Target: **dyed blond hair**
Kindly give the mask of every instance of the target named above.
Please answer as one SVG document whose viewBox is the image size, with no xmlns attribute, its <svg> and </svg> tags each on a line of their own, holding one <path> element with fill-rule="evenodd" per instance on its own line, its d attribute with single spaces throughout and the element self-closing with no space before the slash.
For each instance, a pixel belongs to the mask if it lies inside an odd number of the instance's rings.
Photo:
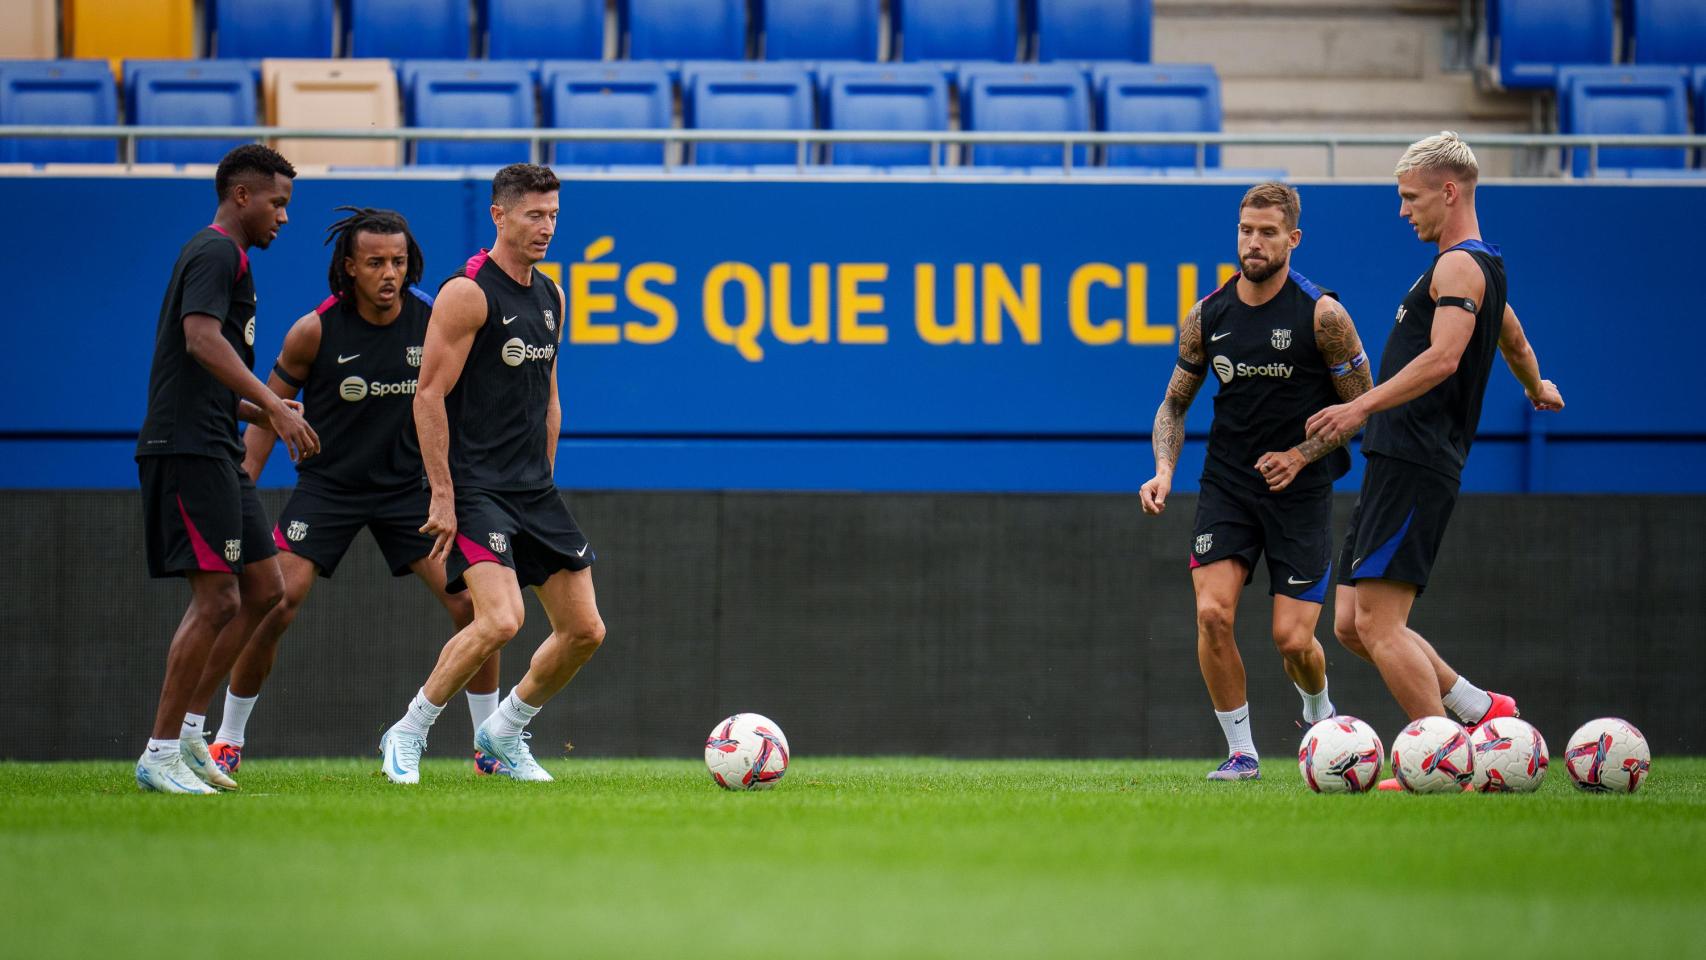
<svg viewBox="0 0 1706 960">
<path fill-rule="evenodd" d="M 1280 209 L 1287 231 L 1296 229 L 1300 219 L 1301 205 L 1300 197 L 1294 188 L 1286 184 L 1278 182 L 1265 182 L 1254 186 L 1247 191 L 1240 204 L 1240 210 L 1246 207 L 1254 207 L 1260 209 L 1276 207 Z"/>
<path fill-rule="evenodd" d="M 1455 131 L 1443 131 L 1437 135 L 1425 138 L 1411 145 L 1401 157 L 1394 171 L 1394 176 L 1401 176 L 1413 170 L 1447 171 L 1453 179 L 1472 185 L 1478 178 L 1478 161 L 1468 145 Z"/>
</svg>

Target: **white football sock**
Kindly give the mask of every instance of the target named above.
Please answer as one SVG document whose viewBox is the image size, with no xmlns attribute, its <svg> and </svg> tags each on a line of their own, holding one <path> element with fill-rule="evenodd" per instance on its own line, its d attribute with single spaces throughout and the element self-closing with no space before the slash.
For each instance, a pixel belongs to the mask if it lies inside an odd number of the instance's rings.
<svg viewBox="0 0 1706 960">
<path fill-rule="evenodd" d="M 179 747 L 179 742 L 176 740 L 149 738 L 146 757 L 151 762 L 165 762 L 178 755 Z"/>
<path fill-rule="evenodd" d="M 1303 700 L 1302 715 L 1305 722 L 1312 724 L 1328 718 L 1334 714 L 1334 709 L 1328 695 L 1328 687 L 1325 681 L 1322 688 L 1318 693 L 1312 694 L 1305 691 L 1299 686 L 1294 685 Z"/>
<path fill-rule="evenodd" d="M 183 720 L 179 737 L 184 738 L 201 735 L 206 719 L 204 714 L 198 714 L 188 713 Z"/>
<path fill-rule="evenodd" d="M 431 727 L 445 707 L 441 705 L 434 705 L 426 696 L 423 688 L 418 692 L 398 724 L 403 731 L 424 737 L 428 735 Z"/>
<path fill-rule="evenodd" d="M 467 692 L 466 695 L 473 725 L 476 730 L 496 711 L 500 700 L 499 693 L 495 690 L 489 693 L 481 693 Z"/>
<path fill-rule="evenodd" d="M 1461 723 L 1479 723 L 1492 708 L 1492 699 L 1490 695 L 1467 680 L 1467 678 L 1460 675 L 1450 691 L 1442 698 L 1444 707 L 1453 714 Z"/>
<path fill-rule="evenodd" d="M 1249 708 L 1247 703 L 1229 711 L 1214 711 L 1223 730 L 1228 746 L 1228 757 L 1239 752 L 1254 758 L 1258 757 L 1250 732 L 1249 715 Z"/>
<path fill-rule="evenodd" d="M 221 724 L 214 740 L 226 742 L 239 747 L 245 744 L 246 723 L 258 699 L 258 693 L 251 697 L 240 697 L 231 692 L 228 686 L 224 702 Z"/>
<path fill-rule="evenodd" d="M 524 703 L 512 688 L 511 693 L 499 704 L 492 722 L 492 733 L 501 736 L 515 736 L 520 734 L 531 719 L 539 712 L 540 708 Z"/>
</svg>

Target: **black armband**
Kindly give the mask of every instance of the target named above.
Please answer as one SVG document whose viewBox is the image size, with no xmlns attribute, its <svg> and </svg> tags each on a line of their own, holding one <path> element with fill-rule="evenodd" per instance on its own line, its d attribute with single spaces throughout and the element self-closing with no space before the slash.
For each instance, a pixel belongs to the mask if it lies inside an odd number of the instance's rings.
<svg viewBox="0 0 1706 960">
<path fill-rule="evenodd" d="M 1436 307 L 1459 307 L 1472 314 L 1478 314 L 1478 306 L 1474 300 L 1466 297 L 1442 296 L 1436 300 Z"/>
<path fill-rule="evenodd" d="M 304 381 L 300 380 L 289 373 L 284 369 L 280 363 L 275 362 L 272 370 L 273 374 L 279 377 L 282 381 L 298 390 L 303 389 L 305 385 Z"/>
<path fill-rule="evenodd" d="M 1200 377 L 1205 375 L 1207 368 L 1205 363 L 1201 362 L 1191 362 L 1180 356 L 1176 362 L 1177 367 L 1191 375 Z"/>
</svg>

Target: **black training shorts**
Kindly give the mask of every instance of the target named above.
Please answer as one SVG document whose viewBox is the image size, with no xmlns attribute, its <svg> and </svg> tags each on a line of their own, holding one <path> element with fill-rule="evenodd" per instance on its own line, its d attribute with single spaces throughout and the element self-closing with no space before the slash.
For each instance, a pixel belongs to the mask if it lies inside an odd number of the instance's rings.
<svg viewBox="0 0 1706 960">
<path fill-rule="evenodd" d="M 597 558 L 554 485 L 528 491 L 494 491 L 462 486 L 455 490 L 455 506 L 458 531 L 446 564 L 447 592 L 459 592 L 467 588 L 463 575 L 472 564 L 494 561 L 515 570 L 520 586 L 538 586 L 560 570 L 581 570 L 593 564 Z"/>
<path fill-rule="evenodd" d="M 316 485 L 299 485 L 282 512 L 272 535 L 277 548 L 315 563 L 322 577 L 330 578 L 358 533 L 365 527 L 371 531 L 394 577 L 409 573 L 410 564 L 429 555 L 435 539 L 419 531 L 427 516 L 430 494 L 422 482 L 388 490 L 347 490 Z"/>
<path fill-rule="evenodd" d="M 137 457 L 145 519 L 145 545 L 149 575 L 156 578 L 178 576 L 193 572 L 241 573 L 245 563 L 263 560 L 276 554 L 265 513 L 252 480 L 236 462 L 221 456 L 161 455 Z"/>
<path fill-rule="evenodd" d="M 1323 603 L 1330 577 L 1333 492 L 1330 485 L 1271 493 L 1261 493 L 1207 476 L 1202 479 L 1193 531 L 1190 559 L 1191 569 L 1235 556 L 1245 563 L 1248 584 L 1258 558 L 1266 552 L 1270 577 L 1270 593 L 1317 603 Z"/>
<path fill-rule="evenodd" d="M 1384 579 L 1413 584 L 1420 596 L 1429 578 L 1459 492 L 1459 481 L 1445 474 L 1408 461 L 1370 453 L 1359 497 L 1353 512 L 1339 560 L 1339 582 L 1352 585 L 1362 579 Z"/>
</svg>

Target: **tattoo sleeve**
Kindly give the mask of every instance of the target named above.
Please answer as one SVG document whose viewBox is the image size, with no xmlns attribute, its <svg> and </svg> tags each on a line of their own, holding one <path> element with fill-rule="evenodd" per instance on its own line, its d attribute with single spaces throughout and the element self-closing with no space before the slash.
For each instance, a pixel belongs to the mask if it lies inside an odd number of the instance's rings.
<svg viewBox="0 0 1706 960">
<path fill-rule="evenodd" d="M 1204 381 L 1204 375 L 1190 372 L 1177 365 L 1173 371 L 1163 399 L 1157 411 L 1152 432 L 1154 453 L 1158 472 L 1172 470 L 1177 464 L 1184 440 L 1184 417 Z M 1201 303 L 1190 310 L 1181 324 L 1179 338 L 1179 360 L 1200 368 L 1204 360 L 1201 339 Z"/>
<path fill-rule="evenodd" d="M 1342 306 L 1329 302 L 1315 319 L 1315 330 L 1318 349 L 1333 374 L 1334 387 L 1342 402 L 1349 402 L 1372 389 L 1372 376 L 1356 328 Z M 1308 462 L 1314 462 L 1349 441 L 1352 434 L 1336 438 L 1309 438 L 1296 448 Z"/>
</svg>

